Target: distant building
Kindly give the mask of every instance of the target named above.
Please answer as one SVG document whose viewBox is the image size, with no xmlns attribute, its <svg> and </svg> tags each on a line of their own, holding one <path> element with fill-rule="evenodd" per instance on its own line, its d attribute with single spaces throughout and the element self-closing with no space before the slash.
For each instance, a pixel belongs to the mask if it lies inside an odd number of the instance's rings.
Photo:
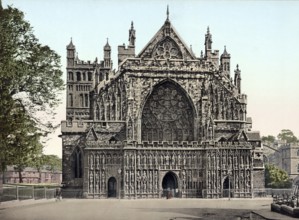
<svg viewBox="0 0 299 220">
<path fill-rule="evenodd" d="M 259 132 L 251 131 L 251 118 L 247 118 L 247 96 L 241 92 L 241 71 L 238 64 L 232 75 L 230 56 L 225 47 L 221 56 L 218 50 L 212 50 L 212 36 L 208 27 L 205 37 L 205 48 L 200 57 L 196 57 L 192 50 L 182 39 L 171 23 L 167 12 L 167 18 L 163 25 L 138 55 L 135 54 L 136 32 L 132 23 L 129 32 L 129 46 L 122 45 L 118 47 L 118 71 L 112 69 L 111 48 L 108 41 L 103 49 L 104 57 L 103 61 L 85 62 L 78 58 L 75 45 L 71 41 L 67 47 L 67 94 L 66 121 L 62 121 L 63 165 L 64 196 L 69 192 L 91 198 L 121 197 L 126 198 L 157 198 L 163 196 L 163 192 L 172 190 L 174 197 L 196 197 L 219 198 L 228 196 L 227 190 L 232 190 L 234 197 L 252 197 L 254 188 L 264 188 L 264 165 Z"/>
<path fill-rule="evenodd" d="M 283 142 L 277 142 L 277 141 L 271 145 L 267 145 L 267 157 L 268 157 L 266 162 L 275 165 L 281 169 L 286 171 L 287 172 L 289 176 L 293 181 L 298 179 L 299 171 L 299 144 L 290 144 Z"/>
<path fill-rule="evenodd" d="M 32 183 L 30 184 L 39 183 L 55 183 L 60 184 L 62 181 L 62 172 L 60 171 L 56 171 L 52 172 L 52 171 L 46 169 L 42 169 L 40 172 L 35 168 L 30 167 L 26 167 L 22 173 L 23 183 Z M 4 174 L 4 183 L 19 183 L 19 173 L 14 168 L 14 166 L 8 166 L 7 169 Z"/>
</svg>

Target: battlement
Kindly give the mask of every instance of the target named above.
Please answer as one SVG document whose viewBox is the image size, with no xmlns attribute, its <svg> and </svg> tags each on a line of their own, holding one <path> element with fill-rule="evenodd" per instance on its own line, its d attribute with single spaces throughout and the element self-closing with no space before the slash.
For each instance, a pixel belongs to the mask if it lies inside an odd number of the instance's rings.
<svg viewBox="0 0 299 220">
<path fill-rule="evenodd" d="M 213 64 L 213 62 L 207 61 L 203 59 L 193 60 L 173 59 L 169 60 L 163 59 L 149 59 L 133 58 L 129 58 L 123 62 L 120 66 L 121 71 L 122 70 L 128 70 L 126 69 L 134 70 L 143 71 L 141 70 L 150 71 L 157 71 L 162 72 L 164 71 L 168 73 L 172 71 L 191 72 L 214 72 L 218 70 L 218 66 Z"/>
<path fill-rule="evenodd" d="M 124 43 L 123 45 L 118 46 L 118 64 L 119 64 L 125 60 L 126 58 L 130 58 L 135 57 L 135 48 L 134 46 L 130 46 L 126 47 Z"/>
<path fill-rule="evenodd" d="M 246 142 L 212 142 L 214 141 L 209 142 L 205 142 L 191 141 L 192 142 L 184 141 L 181 142 L 177 141 L 155 141 L 151 142 L 145 141 L 141 143 L 137 143 L 136 141 L 128 142 L 124 141 L 124 148 L 135 149 L 174 149 L 172 150 L 179 149 L 214 149 L 220 148 L 233 149 L 251 149 L 252 147 L 250 143 Z"/>
<path fill-rule="evenodd" d="M 122 121 L 97 121 L 89 120 L 86 120 L 82 121 L 62 121 L 61 124 L 61 132 L 64 133 L 83 133 L 87 132 L 92 126 L 95 130 L 102 132 L 117 132 L 120 128 L 120 124 L 122 125 L 126 122 Z"/>
<path fill-rule="evenodd" d="M 246 104 L 247 104 L 247 95 L 245 94 L 240 94 L 238 97 L 238 99 L 241 103 Z"/>
</svg>

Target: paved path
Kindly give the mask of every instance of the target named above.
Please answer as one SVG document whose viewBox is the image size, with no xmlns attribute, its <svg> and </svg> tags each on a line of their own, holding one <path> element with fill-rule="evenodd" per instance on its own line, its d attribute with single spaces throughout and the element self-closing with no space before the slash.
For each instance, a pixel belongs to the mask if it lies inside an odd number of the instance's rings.
<svg viewBox="0 0 299 220">
<path fill-rule="evenodd" d="M 282 219 L 280 214 L 270 213 L 270 204 L 273 199 L 234 199 L 230 200 L 194 199 L 169 199 L 171 200 L 161 199 L 130 200 L 104 199 L 106 200 L 90 199 L 66 199 L 58 202 L 53 201 L 30 203 L 26 205 L 10 206 L 4 204 L 0 205 L 0 219 L 7 220 L 53 220 L 51 219 L 64 220 L 91 220 L 95 219 L 108 220 L 149 220 L 153 219 L 158 220 L 182 220 L 211 219 L 249 219 L 251 210 L 256 210 L 257 212 L 269 214 L 272 219 Z"/>
</svg>

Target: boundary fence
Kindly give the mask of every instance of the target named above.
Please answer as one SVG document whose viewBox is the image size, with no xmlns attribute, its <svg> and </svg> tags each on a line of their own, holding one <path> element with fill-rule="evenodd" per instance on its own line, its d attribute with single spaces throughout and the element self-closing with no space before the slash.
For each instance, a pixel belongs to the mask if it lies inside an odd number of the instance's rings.
<svg viewBox="0 0 299 220">
<path fill-rule="evenodd" d="M 12 185 L 3 185 L 3 193 L 1 199 L 0 197 L 0 202 L 3 202 L 15 200 L 19 200 L 36 199 L 36 200 L 41 199 L 49 199 L 56 198 L 57 191 L 58 193 L 59 191 L 59 187 L 55 186 L 32 186 Z"/>
</svg>

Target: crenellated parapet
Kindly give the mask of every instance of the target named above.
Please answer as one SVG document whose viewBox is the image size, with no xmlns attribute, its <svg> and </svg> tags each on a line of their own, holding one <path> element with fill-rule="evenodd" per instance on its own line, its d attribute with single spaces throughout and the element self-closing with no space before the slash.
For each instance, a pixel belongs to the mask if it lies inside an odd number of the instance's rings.
<svg viewBox="0 0 299 220">
<path fill-rule="evenodd" d="M 156 72 L 168 73 L 175 72 L 188 72 L 192 73 L 199 72 L 216 72 L 218 69 L 217 65 L 216 67 L 212 62 L 207 61 L 203 59 L 194 60 L 172 59 L 163 59 L 143 58 L 145 59 L 139 58 L 132 58 L 128 59 L 120 65 L 120 71 L 132 71 L 149 72 L 147 71 Z"/>
</svg>

